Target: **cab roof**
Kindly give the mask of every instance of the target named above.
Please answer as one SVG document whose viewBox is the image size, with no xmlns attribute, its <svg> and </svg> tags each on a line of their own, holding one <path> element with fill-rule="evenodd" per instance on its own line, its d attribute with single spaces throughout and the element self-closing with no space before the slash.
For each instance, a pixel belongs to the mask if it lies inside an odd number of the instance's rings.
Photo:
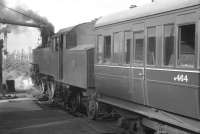
<svg viewBox="0 0 200 134">
<path fill-rule="evenodd" d="M 153 2 L 153 3 L 138 7 L 132 8 L 131 9 L 120 12 L 113 14 L 105 16 L 99 19 L 96 23 L 95 27 L 99 27 L 112 24 L 121 22 L 130 20 L 144 17 L 157 14 L 166 12 L 183 8 L 187 7 L 191 7 L 200 4 L 200 0 L 175 0 L 172 2 L 167 1 L 165 2 Z"/>
</svg>

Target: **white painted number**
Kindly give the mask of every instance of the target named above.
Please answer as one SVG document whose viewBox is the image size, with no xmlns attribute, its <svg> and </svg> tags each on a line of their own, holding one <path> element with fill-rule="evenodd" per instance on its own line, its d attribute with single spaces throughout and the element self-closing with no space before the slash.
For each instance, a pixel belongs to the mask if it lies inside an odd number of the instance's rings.
<svg viewBox="0 0 200 134">
<path fill-rule="evenodd" d="M 182 82 L 186 82 L 187 84 L 188 80 L 188 76 L 187 75 L 179 74 L 175 77 L 174 76 L 174 81 Z"/>
</svg>

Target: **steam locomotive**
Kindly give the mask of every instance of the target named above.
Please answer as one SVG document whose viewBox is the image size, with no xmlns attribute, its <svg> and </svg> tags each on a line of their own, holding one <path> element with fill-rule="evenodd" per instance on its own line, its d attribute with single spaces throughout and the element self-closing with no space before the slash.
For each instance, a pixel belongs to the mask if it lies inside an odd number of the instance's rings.
<svg viewBox="0 0 200 134">
<path fill-rule="evenodd" d="M 48 96 L 50 101 L 55 101 L 58 97 L 71 112 L 75 112 L 85 108 L 89 117 L 93 119 L 97 118 L 101 110 L 109 112 L 110 108 L 115 109 L 126 119 L 130 119 L 128 123 L 131 127 L 133 133 L 181 134 L 200 133 L 200 34 L 200 4 L 199 0 L 184 0 L 171 3 L 156 2 L 142 7 L 137 7 L 118 13 L 102 17 L 97 20 L 62 29 L 57 33 L 51 37 L 47 43 L 33 50 L 33 79 Z"/>
</svg>

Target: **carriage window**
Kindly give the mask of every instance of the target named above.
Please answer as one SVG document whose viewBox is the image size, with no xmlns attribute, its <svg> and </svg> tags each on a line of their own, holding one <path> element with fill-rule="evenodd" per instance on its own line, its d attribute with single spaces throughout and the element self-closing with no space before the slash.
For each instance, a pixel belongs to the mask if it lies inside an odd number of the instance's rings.
<svg viewBox="0 0 200 134">
<path fill-rule="evenodd" d="M 51 42 L 51 47 L 52 51 L 55 51 L 54 43 L 54 39 L 53 38 L 49 41 Z"/>
<path fill-rule="evenodd" d="M 147 64 L 150 65 L 155 65 L 156 63 L 156 27 L 150 27 L 152 28 L 148 28 L 147 31 Z"/>
<path fill-rule="evenodd" d="M 72 35 L 71 33 L 67 33 L 66 36 L 66 49 L 70 49 L 73 45 L 72 40 L 73 42 Z"/>
<path fill-rule="evenodd" d="M 102 63 L 103 61 L 103 36 L 98 36 L 98 40 L 97 38 L 98 42 L 98 43 L 97 46 L 98 44 L 97 49 L 97 61 L 98 63 Z"/>
<path fill-rule="evenodd" d="M 59 38 L 57 36 L 55 39 L 55 51 L 58 51 L 59 47 Z"/>
<path fill-rule="evenodd" d="M 163 55 L 164 60 L 163 58 L 163 61 L 165 62 L 163 62 L 165 66 L 172 66 L 175 60 L 174 47 L 174 25 L 172 24 L 168 25 L 165 25 L 164 28 L 164 40 Z"/>
<path fill-rule="evenodd" d="M 113 62 L 114 63 L 118 63 L 118 65 L 121 61 L 121 52 L 122 48 L 121 50 L 122 44 L 122 37 L 120 32 L 116 32 L 118 33 L 114 33 L 113 39 L 114 37 L 113 48 L 113 60 L 112 58 Z"/>
<path fill-rule="evenodd" d="M 139 32 L 141 33 L 134 33 L 134 43 L 135 47 L 134 56 L 134 63 L 139 63 L 140 64 L 144 62 L 144 32 Z"/>
<path fill-rule="evenodd" d="M 110 62 L 111 56 L 111 36 L 105 36 L 104 39 L 104 62 Z"/>
<path fill-rule="evenodd" d="M 126 64 L 130 64 L 130 51 L 132 36 L 132 32 L 125 32 L 125 40 L 124 53 L 124 63 Z"/>
<path fill-rule="evenodd" d="M 60 38 L 60 49 L 63 50 L 63 35 L 61 35 Z"/>
<path fill-rule="evenodd" d="M 194 67 L 195 55 L 195 24 L 189 24 L 191 25 L 187 25 L 179 26 L 179 36 L 178 53 L 178 64 L 183 66 L 190 67 Z"/>
</svg>

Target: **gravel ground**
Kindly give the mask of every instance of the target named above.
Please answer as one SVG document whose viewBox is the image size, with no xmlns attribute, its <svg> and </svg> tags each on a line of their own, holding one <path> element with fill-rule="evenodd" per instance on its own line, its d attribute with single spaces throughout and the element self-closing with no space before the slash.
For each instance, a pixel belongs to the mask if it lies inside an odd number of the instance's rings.
<svg viewBox="0 0 200 134">
<path fill-rule="evenodd" d="M 38 90 L 34 88 L 25 91 L 20 89 L 16 94 L 17 98 L 11 99 L 0 99 L 0 134 L 109 134 L 113 133 L 116 126 L 116 121 L 102 121 L 104 120 L 93 121 L 89 120 L 85 117 L 75 117 L 59 107 L 46 105 L 45 103 L 40 103 L 32 96 L 38 96 L 39 94 Z"/>
</svg>

